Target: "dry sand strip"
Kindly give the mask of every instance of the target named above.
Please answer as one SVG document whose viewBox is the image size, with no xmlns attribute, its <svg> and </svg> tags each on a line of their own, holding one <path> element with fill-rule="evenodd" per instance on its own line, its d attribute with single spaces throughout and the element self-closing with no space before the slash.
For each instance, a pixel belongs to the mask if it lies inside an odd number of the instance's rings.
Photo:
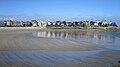
<svg viewBox="0 0 120 67">
<path fill-rule="evenodd" d="M 45 29 L 47 28 L 34 27 L 0 27 L 0 31 L 4 32 L 7 31 L 11 31 L 9 32 L 16 31 L 30 31 L 37 30 L 35 31 Z"/>
</svg>

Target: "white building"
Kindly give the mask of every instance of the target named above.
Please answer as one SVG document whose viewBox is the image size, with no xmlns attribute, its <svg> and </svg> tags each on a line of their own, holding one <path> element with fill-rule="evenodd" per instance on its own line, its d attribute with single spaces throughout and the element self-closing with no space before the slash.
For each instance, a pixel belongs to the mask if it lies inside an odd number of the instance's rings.
<svg viewBox="0 0 120 67">
<path fill-rule="evenodd" d="M 45 21 L 37 21 L 38 23 L 38 27 L 45 28 L 49 22 Z"/>
<path fill-rule="evenodd" d="M 52 25 L 52 22 L 47 22 L 48 25 Z"/>
<path fill-rule="evenodd" d="M 101 25 L 106 25 L 106 20 L 103 20 Z"/>
<path fill-rule="evenodd" d="M 99 22 L 97 19 L 96 22 L 95 21 L 94 26 L 98 26 Z"/>
<path fill-rule="evenodd" d="M 111 24 L 114 22 L 110 21 L 110 25 Z"/>
<path fill-rule="evenodd" d="M 4 24 L 7 26 L 12 26 L 13 23 L 12 20 L 7 20 L 3 22 L 5 23 Z"/>
<path fill-rule="evenodd" d="M 36 20 L 32 20 L 31 24 L 32 22 L 32 27 L 37 27 L 38 26 L 38 22 Z"/>
</svg>

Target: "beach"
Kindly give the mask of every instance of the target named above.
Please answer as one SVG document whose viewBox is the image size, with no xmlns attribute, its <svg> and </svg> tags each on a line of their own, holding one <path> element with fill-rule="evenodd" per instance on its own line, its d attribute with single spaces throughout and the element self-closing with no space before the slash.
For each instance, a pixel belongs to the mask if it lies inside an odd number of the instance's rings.
<svg viewBox="0 0 120 67">
<path fill-rule="evenodd" d="M 81 41 L 77 41 L 65 39 L 59 39 L 53 38 L 39 37 L 33 36 L 32 33 L 40 31 L 48 31 L 52 29 L 48 29 L 30 28 L 21 28 L 23 29 L 17 28 L 11 28 L 13 29 L 7 28 L 1 28 L 0 31 L 0 67 L 110 67 L 110 63 L 114 62 L 118 62 L 116 61 L 120 60 L 120 55 L 119 50 L 115 50 L 109 49 L 104 48 L 103 45 L 97 44 L 90 42 Z M 95 32 L 95 30 L 90 30 L 91 32 Z"/>
</svg>

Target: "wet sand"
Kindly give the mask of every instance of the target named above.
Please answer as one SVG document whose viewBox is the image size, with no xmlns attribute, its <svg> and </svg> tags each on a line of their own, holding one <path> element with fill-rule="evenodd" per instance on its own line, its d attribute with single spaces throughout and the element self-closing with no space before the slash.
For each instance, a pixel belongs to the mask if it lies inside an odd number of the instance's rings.
<svg viewBox="0 0 120 67">
<path fill-rule="evenodd" d="M 95 44 L 87 42 L 79 42 L 67 40 L 60 39 L 48 38 L 38 38 L 31 35 L 32 32 L 36 32 L 36 30 L 18 30 L 12 29 L 14 30 L 5 30 L 0 31 L 0 67 L 109 67 L 109 63 L 114 62 L 120 59 L 120 55 L 119 51 L 115 50 L 108 50 L 104 49 L 101 45 L 97 44 Z"/>
</svg>

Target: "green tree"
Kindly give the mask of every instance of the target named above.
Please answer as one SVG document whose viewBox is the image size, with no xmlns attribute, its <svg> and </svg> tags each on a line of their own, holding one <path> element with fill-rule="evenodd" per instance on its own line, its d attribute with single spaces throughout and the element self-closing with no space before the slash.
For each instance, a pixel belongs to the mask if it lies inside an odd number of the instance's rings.
<svg viewBox="0 0 120 67">
<path fill-rule="evenodd" d="M 113 26 L 118 27 L 116 23 L 114 22 L 115 23 L 111 23 L 110 26 Z"/>
</svg>

